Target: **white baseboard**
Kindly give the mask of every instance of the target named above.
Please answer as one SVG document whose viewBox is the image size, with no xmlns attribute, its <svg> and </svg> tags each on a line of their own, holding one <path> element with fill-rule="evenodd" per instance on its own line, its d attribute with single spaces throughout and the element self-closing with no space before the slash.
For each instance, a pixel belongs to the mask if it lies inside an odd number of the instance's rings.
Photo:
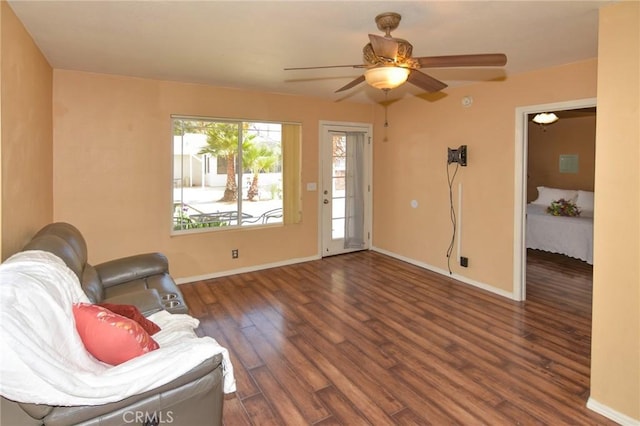
<svg viewBox="0 0 640 426">
<path fill-rule="evenodd" d="M 378 252 L 428 270 L 454 279 L 463 283 L 471 285 L 512 300 L 516 300 L 513 292 L 509 292 L 475 280 L 456 274 L 449 274 L 447 271 L 425 263 L 376 247 L 372 247 L 371 250 Z"/>
<path fill-rule="evenodd" d="M 516 300 L 512 292 L 505 291 L 484 283 L 476 281 L 458 274 L 449 274 L 447 271 L 419 261 L 376 247 L 371 247 L 372 250 L 411 264 L 454 279 L 463 283 L 471 285 L 512 300 Z M 289 259 L 283 261 L 228 270 L 198 276 L 184 277 L 175 280 L 177 284 L 182 284 L 211 279 L 236 274 L 250 272 L 309 261 L 321 259 L 321 255 L 315 255 L 310 257 Z"/>
<path fill-rule="evenodd" d="M 178 285 L 188 283 L 205 280 L 242 273 L 250 272 L 295 264 L 320 259 L 319 255 L 309 256 L 311 257 L 288 259 L 283 261 L 266 264 L 257 265 L 223 271 L 197 276 L 186 277 L 175 279 L 175 280 Z"/>
<path fill-rule="evenodd" d="M 623 426 L 640 426 L 640 420 L 634 419 L 607 406 L 595 400 L 591 397 L 589 397 L 586 406 L 591 410 L 598 413 Z"/>
</svg>

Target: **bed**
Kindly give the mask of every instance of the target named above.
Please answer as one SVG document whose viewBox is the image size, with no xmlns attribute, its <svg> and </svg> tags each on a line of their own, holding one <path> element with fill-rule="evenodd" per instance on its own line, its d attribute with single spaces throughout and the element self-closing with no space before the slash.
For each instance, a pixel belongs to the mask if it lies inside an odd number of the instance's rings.
<svg viewBox="0 0 640 426">
<path fill-rule="evenodd" d="M 539 197 L 527 205 L 526 218 L 526 248 L 535 249 L 561 254 L 582 260 L 592 265 L 593 261 L 593 191 L 567 190 L 540 186 L 538 190 Z M 571 200 L 580 208 L 580 216 L 555 216 L 547 213 L 547 208 L 552 202 L 560 199 Z"/>
</svg>

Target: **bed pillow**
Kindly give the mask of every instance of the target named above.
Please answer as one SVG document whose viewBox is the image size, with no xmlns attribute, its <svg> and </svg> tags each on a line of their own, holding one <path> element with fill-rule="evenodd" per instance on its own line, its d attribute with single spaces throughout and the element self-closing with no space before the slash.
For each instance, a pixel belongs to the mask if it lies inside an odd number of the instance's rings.
<svg viewBox="0 0 640 426">
<path fill-rule="evenodd" d="M 137 322 L 112 312 L 105 308 L 97 305 L 81 303 L 73 305 L 73 313 L 76 324 L 76 328 L 86 349 L 97 359 L 108 364 L 117 365 L 159 348 L 159 346 Z"/>
<path fill-rule="evenodd" d="M 577 195 L 576 204 L 581 210 L 586 211 L 594 211 L 594 192 L 588 191 L 579 190 Z"/>
<path fill-rule="evenodd" d="M 531 203 L 534 204 L 538 204 L 548 206 L 553 202 L 562 199 L 569 201 L 575 202 L 578 195 L 578 191 L 574 190 L 568 190 L 564 189 L 552 188 L 541 186 L 537 186 L 538 194 L 538 198 Z"/>
</svg>

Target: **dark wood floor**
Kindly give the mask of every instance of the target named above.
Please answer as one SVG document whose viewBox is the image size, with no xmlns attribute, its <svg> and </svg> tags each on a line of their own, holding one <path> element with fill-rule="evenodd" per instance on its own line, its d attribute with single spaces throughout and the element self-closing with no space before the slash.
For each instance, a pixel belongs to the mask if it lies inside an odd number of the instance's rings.
<svg viewBox="0 0 640 426">
<path fill-rule="evenodd" d="M 230 350 L 237 381 L 238 393 L 225 398 L 224 425 L 405 425 L 463 425 L 546 424 L 602 425 L 615 424 L 585 407 L 589 392 L 591 309 L 591 267 L 583 262 L 537 252 L 529 253 L 526 303 L 514 302 L 375 252 L 364 251 L 300 264 L 193 283 L 181 286 L 193 315 L 202 321 L 198 333 L 210 335 Z"/>
</svg>

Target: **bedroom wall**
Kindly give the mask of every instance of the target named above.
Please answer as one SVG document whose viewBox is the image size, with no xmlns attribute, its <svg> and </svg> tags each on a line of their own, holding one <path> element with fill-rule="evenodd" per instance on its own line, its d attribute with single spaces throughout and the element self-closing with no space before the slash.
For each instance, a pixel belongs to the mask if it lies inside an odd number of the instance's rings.
<svg viewBox="0 0 640 426">
<path fill-rule="evenodd" d="M 589 191 L 594 190 L 596 114 L 592 115 L 562 118 L 555 123 L 544 128 L 532 122 L 528 122 L 528 138 L 527 201 L 529 202 L 537 198 L 537 186 L 543 186 L 566 189 L 579 189 Z M 564 154 L 578 154 L 579 165 L 577 173 L 559 173 L 559 156 Z"/>
<path fill-rule="evenodd" d="M 53 156 L 52 135 L 52 69 L 6 1 L 0 1 L 0 88 L 0 127 L 1 189 L 0 214 L 1 256 L 3 260 L 21 248 L 39 228 L 53 219 L 52 160 Z"/>
<path fill-rule="evenodd" d="M 594 251 L 594 258 L 591 381 L 590 407 L 600 412 L 619 414 L 624 416 L 617 419 L 620 424 L 640 424 L 640 177 L 637 163 L 640 158 L 640 43 L 640 2 L 622 2 L 602 9 L 600 14 L 598 84 L 598 121 L 596 149 Z"/>
<path fill-rule="evenodd" d="M 406 98 L 388 106 L 389 128 L 384 127 L 384 108 L 377 107 L 374 134 L 374 246 L 378 249 L 448 274 L 446 252 L 452 237 L 447 178 L 447 147 L 468 146 L 468 166 L 459 169 L 453 185 L 453 198 L 457 209 L 461 255 L 469 257 L 469 265 L 466 269 L 452 261 L 451 268 L 455 276 L 479 285 L 486 285 L 506 295 L 512 294 L 513 284 L 515 113 L 516 107 L 595 97 L 597 60 L 593 59 L 554 68 L 510 76 L 504 81 L 492 81 L 455 88 L 448 88 L 440 94 Z M 461 102 L 464 96 L 473 97 L 473 104 L 466 108 Z M 462 184 L 462 206 L 458 205 L 459 184 Z M 418 208 L 412 208 L 411 199 L 418 202 Z M 447 78 L 444 70 L 440 77 Z"/>
<path fill-rule="evenodd" d="M 170 236 L 172 208 L 172 161 L 171 114 L 298 122 L 303 125 L 302 168 L 302 189 L 309 182 L 318 182 L 319 164 L 318 151 L 319 120 L 372 122 L 372 105 L 317 100 L 308 98 L 212 87 L 208 86 L 61 70 L 54 70 L 54 171 L 54 219 L 73 223 L 85 234 L 90 251 L 90 261 L 94 263 L 137 252 L 160 251 L 168 255 L 172 273 L 177 279 L 199 276 L 318 255 L 318 192 L 303 191 L 303 218 L 300 224 L 260 229 L 222 230 L 206 233 Z M 231 259 L 231 249 L 239 249 L 240 259 Z"/>
</svg>

